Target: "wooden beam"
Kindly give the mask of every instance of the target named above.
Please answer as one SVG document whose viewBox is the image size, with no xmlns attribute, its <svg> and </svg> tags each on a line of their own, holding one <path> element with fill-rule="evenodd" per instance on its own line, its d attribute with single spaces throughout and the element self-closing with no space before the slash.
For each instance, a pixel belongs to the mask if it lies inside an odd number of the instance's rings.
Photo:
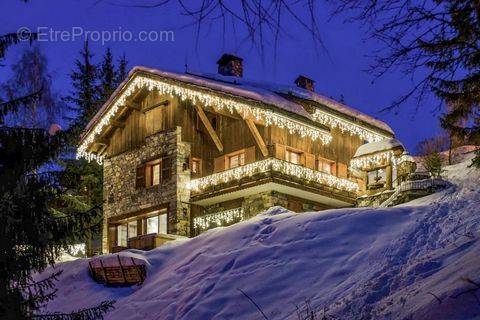
<svg viewBox="0 0 480 320">
<path fill-rule="evenodd" d="M 102 156 L 105 151 L 106 151 L 108 146 L 106 145 L 102 145 L 102 147 L 98 149 L 97 154 L 101 156 Z"/>
<path fill-rule="evenodd" d="M 128 108 L 136 111 L 140 111 L 141 109 L 141 107 L 139 103 L 131 101 L 132 102 L 128 102 L 124 105 Z"/>
<path fill-rule="evenodd" d="M 198 105 L 195 104 L 194 106 L 197 111 L 200 118 L 211 138 L 220 152 L 223 152 L 223 145 L 214 129 L 213 128 L 202 107 Z"/>
<path fill-rule="evenodd" d="M 263 156 L 266 157 L 268 156 L 268 149 L 264 141 L 255 124 L 252 119 L 245 119 L 247 125 L 249 129 L 252 134 L 255 141 Z"/>
<path fill-rule="evenodd" d="M 125 123 L 124 122 L 112 119 L 111 121 L 110 119 L 110 125 L 114 127 L 120 128 L 124 128 L 125 127 Z"/>
<path fill-rule="evenodd" d="M 146 107 L 141 111 L 144 112 L 144 113 L 158 107 L 163 106 L 168 106 L 170 102 L 168 101 L 170 100 L 166 99 L 162 101 Z"/>
</svg>

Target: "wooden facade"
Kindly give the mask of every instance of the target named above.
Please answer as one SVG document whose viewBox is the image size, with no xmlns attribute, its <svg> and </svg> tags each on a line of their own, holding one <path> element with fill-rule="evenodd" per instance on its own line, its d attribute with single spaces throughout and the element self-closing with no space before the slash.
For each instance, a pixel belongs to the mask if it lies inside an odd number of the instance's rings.
<svg viewBox="0 0 480 320">
<path fill-rule="evenodd" d="M 356 151 L 364 142 L 357 136 L 318 124 L 312 125 L 329 132 L 332 138 L 328 144 L 292 133 L 287 129 L 272 125 L 266 126 L 264 120 L 249 117 L 189 100 L 183 100 L 174 95 L 163 95 L 154 90 L 150 91 L 140 88 L 130 95 L 124 106 L 88 147 L 89 152 L 100 155 L 108 161 L 111 168 L 116 166 L 115 161 L 127 153 L 132 165 L 123 169 L 125 174 L 108 175 L 108 179 L 131 179 L 127 184 L 135 186 L 126 196 L 132 200 L 132 209 L 127 212 L 116 212 L 106 217 L 104 229 L 107 234 L 104 240 L 109 251 L 119 247 L 117 229 L 119 225 L 137 219 L 136 237 L 128 240 L 128 246 L 142 247 L 155 246 L 156 236 L 147 237 L 144 217 L 150 215 L 157 207 L 167 208 L 168 220 L 168 233 L 180 234 L 178 225 L 180 215 L 189 229 L 181 234 L 191 236 L 197 234 L 194 218 L 219 211 L 250 207 L 249 216 L 258 208 L 258 197 L 263 197 L 265 205 L 281 205 L 292 211 L 319 210 L 340 206 L 351 206 L 355 201 L 355 194 L 329 186 L 308 182 L 276 172 L 265 173 L 211 188 L 207 191 L 186 191 L 186 181 L 207 177 L 234 168 L 269 159 L 276 159 L 328 175 L 355 182 L 361 186 L 365 182 L 349 172 L 349 164 Z M 175 143 L 182 152 L 162 154 L 160 158 L 151 159 L 144 155 L 143 149 L 147 140 L 168 132 L 174 140 L 158 140 L 162 143 Z M 162 184 L 164 169 L 160 174 L 158 185 L 152 188 L 152 171 L 145 171 L 149 166 L 166 163 L 167 158 L 169 163 L 166 173 L 171 187 L 166 193 Z M 139 200 L 153 192 L 158 194 L 158 198 L 176 196 L 173 200 L 169 198 L 149 206 Z M 115 205 L 115 195 L 105 194 L 106 201 Z M 291 114 L 292 118 L 299 120 L 299 115 Z M 313 120 L 304 120 L 311 126 Z M 116 181 L 107 181 L 114 186 Z M 137 149 L 139 155 L 137 160 L 135 155 Z M 142 192 L 142 188 L 150 189 Z M 284 114 L 285 110 L 277 111 Z"/>
<path fill-rule="evenodd" d="M 317 159 L 323 159 L 333 162 L 332 172 L 339 177 L 348 178 L 348 164 L 357 149 L 363 142 L 358 137 L 347 134 L 343 134 L 337 129 L 331 129 L 333 139 L 329 145 L 324 145 L 319 141 L 313 141 L 295 134 L 290 134 L 287 129 L 283 129 L 273 126 L 266 127 L 258 122 L 254 124 L 267 148 L 267 155 L 263 154 L 247 122 L 239 116 L 229 115 L 224 112 L 217 112 L 212 108 L 202 107 L 207 118 L 214 125 L 216 134 L 224 146 L 222 151 L 218 150 L 210 134 L 201 120 L 195 107 L 189 102 L 180 102 L 178 98 L 168 98 L 152 92 L 139 102 L 140 110 L 133 109 L 125 114 L 121 122 L 123 126 L 113 127 L 104 139 L 108 145 L 105 155 L 109 157 L 113 157 L 123 152 L 142 145 L 146 137 L 159 132 L 173 129 L 178 126 L 182 128 L 182 140 L 191 144 L 191 157 L 201 159 L 201 171 L 203 176 L 226 169 L 223 167 L 215 169 L 215 159 L 227 154 L 255 147 L 254 155 L 250 154 L 246 163 L 252 162 L 270 157 L 274 157 L 285 160 L 283 148 L 289 148 L 304 154 L 303 165 L 316 169 Z"/>
</svg>

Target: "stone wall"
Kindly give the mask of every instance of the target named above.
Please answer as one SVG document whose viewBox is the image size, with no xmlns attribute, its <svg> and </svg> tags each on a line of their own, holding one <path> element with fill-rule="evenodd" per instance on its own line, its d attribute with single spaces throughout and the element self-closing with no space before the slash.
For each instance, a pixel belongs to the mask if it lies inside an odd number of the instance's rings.
<svg viewBox="0 0 480 320">
<path fill-rule="evenodd" d="M 190 180 L 190 171 L 185 165 L 185 161 L 190 155 L 190 144 L 181 141 L 181 126 L 173 130 L 163 131 L 147 137 L 143 145 L 105 160 L 104 165 L 104 218 L 103 251 L 108 250 L 108 227 L 107 220 L 112 217 L 148 209 L 156 206 L 168 204 L 168 233 L 189 236 L 189 208 L 183 203 L 189 201 L 190 194 L 187 186 Z M 162 157 L 170 157 L 172 161 L 171 179 L 158 186 L 146 188 L 136 188 L 136 167 L 145 162 Z"/>
</svg>

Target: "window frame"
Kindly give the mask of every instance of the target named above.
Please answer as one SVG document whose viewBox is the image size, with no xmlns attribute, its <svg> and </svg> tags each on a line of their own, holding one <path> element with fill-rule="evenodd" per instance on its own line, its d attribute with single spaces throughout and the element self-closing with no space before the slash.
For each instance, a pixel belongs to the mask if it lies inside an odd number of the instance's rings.
<svg viewBox="0 0 480 320">
<path fill-rule="evenodd" d="M 157 187 L 163 184 L 171 179 L 172 175 L 172 169 L 173 163 L 170 157 L 166 156 L 162 156 L 146 162 L 140 164 L 136 166 L 135 181 L 135 185 L 136 189 Z M 154 171 L 158 169 L 158 183 L 154 183 Z"/>
<path fill-rule="evenodd" d="M 161 160 L 157 163 L 155 163 L 147 165 L 148 170 L 150 170 L 149 175 L 150 173 L 150 181 L 148 185 L 150 187 L 158 186 L 158 185 L 162 184 L 162 162 Z M 155 170 L 156 168 L 159 169 L 155 172 L 158 176 L 158 182 L 156 183 L 154 183 Z"/>
<path fill-rule="evenodd" d="M 194 157 L 192 157 L 191 160 L 190 166 L 191 174 L 195 176 L 200 176 L 202 173 L 202 159 Z M 198 171 L 194 171 L 194 163 L 196 164 L 197 170 Z"/>
<path fill-rule="evenodd" d="M 384 185 L 382 186 L 385 187 L 387 178 L 386 174 L 386 166 L 382 166 L 384 167 L 381 167 L 366 171 L 366 186 L 367 188 L 372 187 L 376 187 L 380 185 Z M 382 179 L 378 179 L 380 180 L 378 182 L 372 181 L 374 182 L 370 182 L 370 175 L 371 173 L 380 172 L 378 171 L 382 170 Z"/>
<path fill-rule="evenodd" d="M 293 164 L 304 166 L 305 165 L 303 159 L 305 155 L 305 152 L 301 150 L 293 148 L 286 146 L 285 151 L 285 161 L 289 162 Z M 298 155 L 298 162 L 295 162 L 291 161 L 291 157 L 290 156 L 291 154 L 295 154 Z"/>
<path fill-rule="evenodd" d="M 231 169 L 240 167 L 245 165 L 246 163 L 246 149 L 242 149 L 237 151 L 236 151 L 225 155 L 225 169 Z M 231 166 L 231 159 L 237 157 L 238 157 L 238 165 L 234 167 Z M 243 163 L 242 163 L 241 159 L 243 158 Z"/>
<path fill-rule="evenodd" d="M 325 158 L 317 156 L 316 163 L 316 170 L 326 174 L 334 175 L 333 172 L 333 166 L 335 165 L 335 161 Z M 326 164 L 330 166 L 330 172 L 326 172 L 322 169 L 323 167 L 323 164 Z M 322 167 L 321 169 L 320 167 L 320 164 L 322 164 Z"/>
</svg>

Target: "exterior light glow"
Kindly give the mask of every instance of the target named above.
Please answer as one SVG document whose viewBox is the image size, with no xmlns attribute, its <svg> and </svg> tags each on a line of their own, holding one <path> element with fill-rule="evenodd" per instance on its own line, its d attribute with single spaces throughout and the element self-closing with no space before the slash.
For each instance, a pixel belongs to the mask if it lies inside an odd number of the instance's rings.
<svg viewBox="0 0 480 320">
<path fill-rule="evenodd" d="M 258 120 L 263 120 L 266 126 L 273 125 L 278 127 L 287 129 L 291 134 L 295 133 L 303 137 L 308 137 L 314 140 L 319 139 L 323 144 L 327 144 L 333 139 L 329 132 L 323 130 L 269 110 L 253 106 L 238 102 L 232 99 L 222 97 L 213 93 L 208 93 L 188 88 L 162 80 L 154 79 L 139 75 L 133 79 L 122 95 L 118 97 L 92 130 L 88 134 L 77 149 L 76 159 L 81 157 L 101 163 L 102 157 L 91 153 L 87 151 L 88 146 L 92 143 L 97 135 L 109 124 L 111 119 L 115 116 L 120 108 L 126 104 L 127 98 L 140 88 L 145 87 L 150 91 L 156 90 L 161 94 L 180 97 L 182 101 L 187 99 L 191 100 L 194 104 L 199 102 L 207 106 L 211 106 L 217 109 L 227 109 L 231 114 L 235 111 L 245 117 L 253 117 Z"/>
<path fill-rule="evenodd" d="M 204 177 L 196 179 L 190 181 L 190 189 L 195 192 L 200 191 L 210 186 L 228 182 L 250 176 L 256 173 L 261 173 L 271 171 L 278 171 L 284 174 L 309 181 L 315 182 L 339 189 L 354 192 L 358 190 L 358 184 L 350 180 L 341 178 L 285 161 L 273 158 L 269 158 L 264 160 L 263 160 L 217 173 Z"/>
<path fill-rule="evenodd" d="M 316 109 L 312 116 L 314 120 L 328 127 L 333 128 L 339 128 L 342 133 L 348 132 L 352 135 L 356 135 L 363 140 L 370 142 L 375 142 L 390 138 L 390 137 L 380 134 L 356 124 L 323 111 L 318 109 Z"/>
<path fill-rule="evenodd" d="M 195 228 L 204 230 L 209 228 L 213 225 L 219 226 L 228 224 L 232 222 L 239 221 L 243 220 L 244 216 L 244 208 L 236 208 L 220 212 L 204 215 L 206 216 L 195 217 L 193 222 Z"/>
<path fill-rule="evenodd" d="M 364 156 L 352 159 L 350 162 L 350 167 L 355 170 L 365 170 L 371 167 L 378 166 L 391 161 L 394 167 L 396 163 L 393 151 L 386 151 L 370 155 Z"/>
</svg>

